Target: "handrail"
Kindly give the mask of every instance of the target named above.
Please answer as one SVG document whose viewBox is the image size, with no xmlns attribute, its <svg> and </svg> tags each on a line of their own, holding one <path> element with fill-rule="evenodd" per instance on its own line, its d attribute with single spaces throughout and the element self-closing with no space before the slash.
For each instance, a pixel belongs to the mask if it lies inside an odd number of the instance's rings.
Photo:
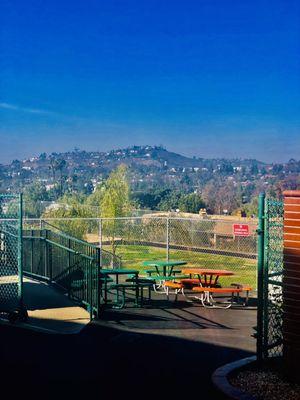
<svg viewBox="0 0 300 400">
<path fill-rule="evenodd" d="M 90 260 L 95 260 L 95 258 L 87 255 L 83 253 L 76 251 L 65 246 L 50 240 L 46 238 L 43 238 L 46 242 L 51 244 L 62 249 L 67 251 L 73 254 L 82 256 L 83 257 Z"/>
<path fill-rule="evenodd" d="M 73 254 L 81 255 L 86 258 L 88 259 L 92 259 L 94 260 L 95 258 L 91 256 L 87 256 L 87 255 L 81 252 L 73 250 L 56 242 L 46 238 L 42 236 L 23 236 L 23 239 L 32 240 L 42 240 L 54 245 L 67 251 L 68 251 Z M 99 247 L 93 244 L 88 243 L 81 240 L 68 235 L 62 235 L 58 232 L 51 232 L 53 233 L 58 235 L 58 236 L 73 240 L 78 243 L 81 244 L 88 246 L 93 249 L 99 249 Z M 107 250 L 101 249 L 100 250 L 103 255 L 107 255 L 111 257 L 116 260 L 118 265 L 120 266 L 122 261 L 121 257 Z M 59 228 L 54 227 L 57 229 Z"/>
<path fill-rule="evenodd" d="M 53 233 L 58 235 L 67 239 L 70 239 L 78 243 L 82 244 L 86 246 L 89 246 L 95 249 L 99 248 L 97 246 L 93 244 L 77 238 L 73 236 L 70 235 L 56 226 L 49 223 L 43 220 L 41 220 L 41 223 L 49 226 L 54 228 L 58 230 L 60 232 L 53 232 L 52 230 Z"/>
<path fill-rule="evenodd" d="M 34 239 L 43 240 L 47 240 L 43 237 L 39 236 L 23 236 L 23 239 L 27 239 L 29 240 Z"/>
<path fill-rule="evenodd" d="M 89 246 L 94 249 L 99 249 L 99 247 L 92 243 L 87 242 L 83 240 L 76 238 L 75 237 L 70 235 L 56 226 L 47 222 L 46 221 L 41 219 L 41 226 L 46 225 L 53 228 L 57 229 L 59 232 L 53 232 L 52 230 L 53 233 L 65 238 L 70 239 L 78 243 L 82 244 L 86 246 Z M 121 265 L 122 261 L 121 257 L 107 250 L 101 249 L 102 254 L 107 254 L 112 257 L 112 258 L 117 260 L 118 264 Z"/>
</svg>

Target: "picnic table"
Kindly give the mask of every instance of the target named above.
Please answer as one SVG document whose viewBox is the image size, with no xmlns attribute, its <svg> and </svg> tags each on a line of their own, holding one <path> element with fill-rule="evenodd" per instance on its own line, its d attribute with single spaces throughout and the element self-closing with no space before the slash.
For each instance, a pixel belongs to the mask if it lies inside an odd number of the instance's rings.
<svg viewBox="0 0 300 400">
<path fill-rule="evenodd" d="M 199 299 L 204 307 L 225 308 L 231 307 L 234 298 L 234 294 L 239 300 L 239 294 L 242 292 L 246 292 L 246 300 L 244 305 L 247 305 L 249 291 L 253 290 L 248 285 L 236 284 L 232 284 L 231 287 L 219 287 L 218 282 L 219 278 L 223 276 L 233 276 L 234 272 L 228 270 L 218 269 L 194 268 L 185 268 L 184 271 L 185 273 L 190 275 L 190 279 L 186 279 L 181 280 L 181 284 L 183 288 L 189 280 L 192 284 L 192 291 L 200 294 L 200 297 L 195 296 L 195 298 Z M 213 296 L 214 294 L 225 295 L 231 295 L 231 301 L 227 303 L 223 301 L 221 305 L 216 305 L 216 302 Z M 193 275 L 197 275 L 197 280 L 191 279 Z M 184 289 L 182 289 L 182 293 L 184 294 Z"/>
<path fill-rule="evenodd" d="M 134 269 L 127 269 L 123 268 L 115 269 L 104 269 L 104 268 L 100 270 L 100 275 L 102 275 L 104 277 L 115 275 L 117 285 L 119 282 L 119 276 L 122 275 L 132 275 L 137 278 L 138 278 L 139 271 Z"/>
<path fill-rule="evenodd" d="M 190 275 L 190 279 L 192 275 L 196 275 L 197 276 L 199 281 L 199 285 L 205 287 L 216 287 L 219 279 L 222 276 L 231 276 L 235 274 L 232 271 L 226 270 L 211 269 L 201 268 L 184 268 L 183 272 L 186 274 Z"/>
<path fill-rule="evenodd" d="M 231 271 L 214 269 L 198 268 L 185 268 L 181 271 L 190 277 L 187 279 L 181 279 L 180 282 L 166 282 L 165 285 L 168 296 L 170 289 L 173 289 L 175 294 L 175 300 L 177 299 L 177 295 L 181 292 L 186 298 L 185 289 L 192 289 L 192 291 L 200 294 L 200 296 L 192 296 L 196 299 L 200 300 L 204 307 L 219 307 L 215 305 L 215 301 L 213 297 L 213 293 L 228 293 L 232 294 L 238 290 L 235 288 L 227 288 L 223 289 L 218 285 L 218 281 L 220 276 L 231 276 L 235 274 Z M 194 275 L 198 278 L 193 278 Z"/>
<path fill-rule="evenodd" d="M 178 260 L 154 260 L 150 261 L 143 262 L 143 267 L 151 267 L 155 270 L 146 270 L 147 274 L 156 281 L 153 288 L 156 293 L 162 293 L 166 294 L 165 283 L 167 281 L 171 281 L 175 279 L 175 273 L 177 278 L 183 278 L 187 275 L 178 275 L 178 273 L 181 273 L 181 270 L 174 270 L 174 267 L 185 265 L 188 263 L 186 261 Z M 152 274 L 155 273 L 154 277 Z"/>
<path fill-rule="evenodd" d="M 144 267 L 151 267 L 155 268 L 157 275 L 169 276 L 173 275 L 174 267 L 179 266 L 186 265 L 187 263 L 186 261 L 174 260 L 169 260 L 165 261 L 161 260 L 154 260 L 152 261 L 145 261 L 143 264 Z"/>
<path fill-rule="evenodd" d="M 137 284 L 139 271 L 134 269 L 124 269 L 126 268 L 120 269 L 100 269 L 100 278 L 104 284 L 104 301 L 106 305 L 108 301 L 107 297 L 108 289 L 108 283 L 112 282 L 111 276 L 115 276 L 115 283 L 112 283 L 111 288 L 116 289 L 116 304 L 115 308 L 123 308 L 125 301 L 125 289 L 131 286 L 135 288 L 135 304 L 138 305 L 139 293 L 139 288 Z M 133 284 L 120 284 L 119 279 L 120 275 L 129 275 L 133 277 Z M 119 305 L 119 293 L 120 289 L 122 291 L 123 299 L 121 305 Z M 137 283 L 134 285 L 134 281 Z"/>
</svg>

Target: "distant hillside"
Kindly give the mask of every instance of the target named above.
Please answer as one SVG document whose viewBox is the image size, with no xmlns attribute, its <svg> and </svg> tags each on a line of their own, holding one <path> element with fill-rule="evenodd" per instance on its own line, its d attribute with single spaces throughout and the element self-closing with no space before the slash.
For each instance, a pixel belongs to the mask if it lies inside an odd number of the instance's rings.
<svg viewBox="0 0 300 400">
<path fill-rule="evenodd" d="M 266 164 L 254 159 L 210 159 L 184 156 L 170 151 L 160 146 L 133 146 L 123 149 L 112 150 L 107 152 L 77 150 L 61 153 L 42 154 L 38 156 L 22 160 L 14 160 L 10 165 L 0 165 L 0 192 L 22 191 L 26 186 L 38 182 L 48 194 L 41 196 L 46 200 L 56 199 L 65 193 L 75 192 L 90 193 L 106 178 L 112 170 L 122 163 L 129 165 L 129 175 L 131 186 L 134 192 L 144 193 L 153 189 L 169 189 L 186 193 L 193 192 L 201 193 L 203 197 L 215 200 L 216 187 L 220 192 L 219 199 L 226 199 L 229 193 L 233 194 L 244 202 L 248 202 L 261 191 L 269 191 L 273 195 L 286 188 L 295 188 L 299 186 L 300 161 L 292 160 L 284 164 Z"/>
<path fill-rule="evenodd" d="M 226 159 L 209 159 L 184 156 L 170 151 L 160 146 L 133 146 L 125 149 L 112 150 L 108 152 L 93 151 L 93 152 L 82 151 L 77 149 L 71 152 L 57 153 L 52 153 L 48 155 L 44 152 L 38 157 L 34 157 L 20 161 L 15 159 L 10 165 L 0 167 L 16 169 L 20 167 L 28 171 L 33 171 L 37 169 L 51 168 L 51 164 L 53 160 L 65 160 L 67 169 L 86 167 L 102 167 L 109 170 L 113 168 L 120 163 L 124 163 L 130 165 L 150 165 L 159 167 L 182 168 L 205 167 L 209 166 L 214 168 L 222 164 L 229 164 L 233 166 L 246 166 L 253 165 L 262 166 L 266 164 L 256 160 Z"/>
</svg>

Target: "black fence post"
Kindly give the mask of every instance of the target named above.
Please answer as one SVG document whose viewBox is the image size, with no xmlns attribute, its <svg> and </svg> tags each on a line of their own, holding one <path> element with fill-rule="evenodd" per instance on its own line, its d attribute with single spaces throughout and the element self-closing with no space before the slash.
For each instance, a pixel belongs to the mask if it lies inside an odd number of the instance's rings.
<svg viewBox="0 0 300 400">
<path fill-rule="evenodd" d="M 101 249 L 99 248 L 97 248 L 96 267 L 97 268 L 96 273 L 97 297 L 97 318 L 99 318 L 100 308 L 100 295 L 102 288 L 101 289 L 100 275 L 101 263 L 100 265 L 101 253 Z"/>
</svg>

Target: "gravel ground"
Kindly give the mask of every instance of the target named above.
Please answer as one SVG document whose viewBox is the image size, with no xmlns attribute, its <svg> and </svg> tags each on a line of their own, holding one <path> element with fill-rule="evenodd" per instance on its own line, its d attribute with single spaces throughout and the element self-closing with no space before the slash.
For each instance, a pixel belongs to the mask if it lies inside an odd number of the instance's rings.
<svg viewBox="0 0 300 400">
<path fill-rule="evenodd" d="M 257 399 L 270 400 L 300 400 L 300 385 L 291 383 L 286 381 L 282 373 L 277 367 L 268 366 L 260 369 L 256 368 L 241 371 L 229 378 L 231 384 L 252 395 L 257 397 Z"/>
</svg>

